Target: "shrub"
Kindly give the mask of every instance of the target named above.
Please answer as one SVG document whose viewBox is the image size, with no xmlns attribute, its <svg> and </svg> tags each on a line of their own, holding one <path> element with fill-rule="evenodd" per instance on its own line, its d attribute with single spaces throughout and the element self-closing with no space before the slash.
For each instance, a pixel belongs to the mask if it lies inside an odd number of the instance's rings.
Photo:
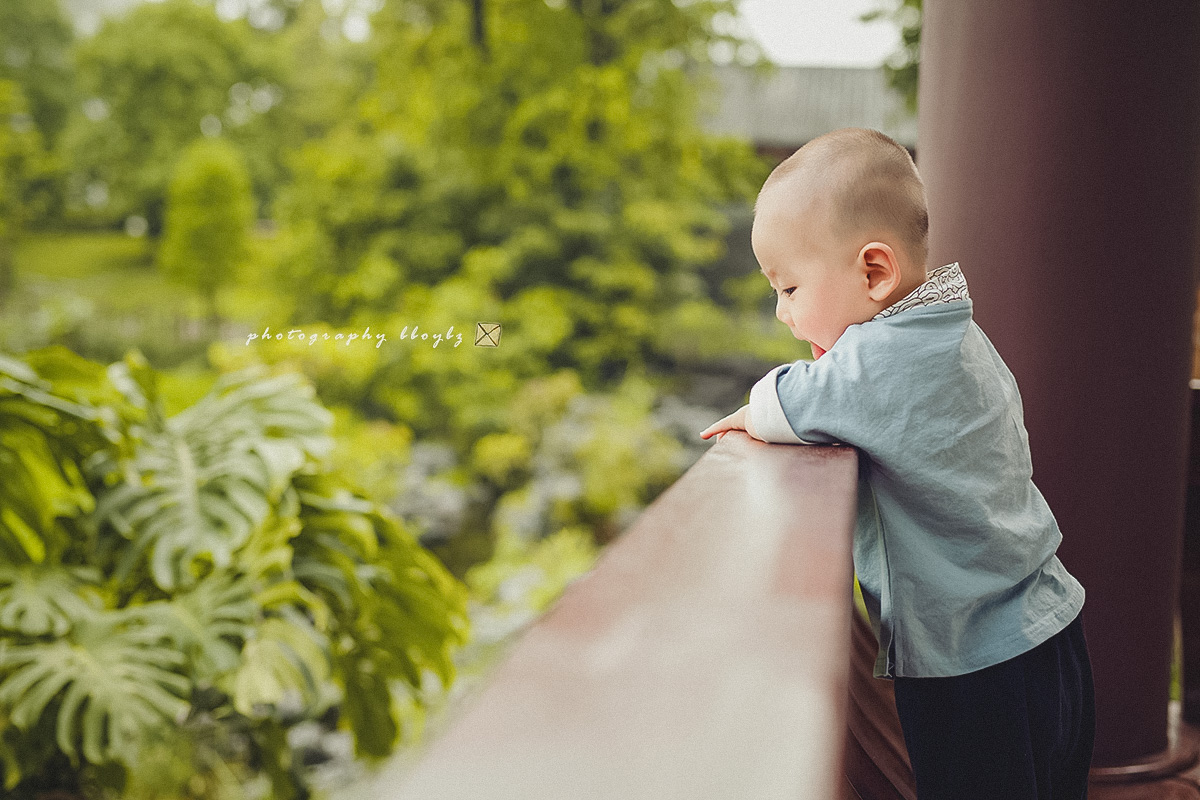
<svg viewBox="0 0 1200 800">
<path fill-rule="evenodd" d="M 309 796 L 305 767 L 289 745 L 289 730 L 316 721 L 348 730 L 359 756 L 380 757 L 391 752 L 403 732 L 395 688 L 408 688 L 417 703 L 431 673 L 445 687 L 455 679 L 451 649 L 467 638 L 466 590 L 386 511 L 326 467 L 331 416 L 299 375 L 254 368 L 224 375 L 201 401 L 172 416 L 165 416 L 154 373 L 135 352 L 107 369 L 56 346 L 29 354 L 24 361 L 0 356 L 0 511 L 0 755 L 5 789 L 18 798 L 51 789 L 101 796 L 243 796 L 241 786 L 261 785 L 278 799 Z M 190 762 L 185 769 L 162 769 L 163 745 Z"/>
</svg>

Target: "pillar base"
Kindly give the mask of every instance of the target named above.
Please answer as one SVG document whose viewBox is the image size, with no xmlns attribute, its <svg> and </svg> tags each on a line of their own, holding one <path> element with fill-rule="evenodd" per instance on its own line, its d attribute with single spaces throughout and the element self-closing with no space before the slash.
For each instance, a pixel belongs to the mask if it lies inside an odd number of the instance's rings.
<svg viewBox="0 0 1200 800">
<path fill-rule="evenodd" d="M 1098 784 L 1144 782 L 1179 775 L 1200 763 L 1200 729 L 1183 722 L 1181 718 L 1181 702 L 1171 701 L 1168 708 L 1168 746 L 1165 750 L 1147 757 L 1125 764 L 1101 767 L 1092 767 L 1089 772 L 1089 783 Z"/>
</svg>

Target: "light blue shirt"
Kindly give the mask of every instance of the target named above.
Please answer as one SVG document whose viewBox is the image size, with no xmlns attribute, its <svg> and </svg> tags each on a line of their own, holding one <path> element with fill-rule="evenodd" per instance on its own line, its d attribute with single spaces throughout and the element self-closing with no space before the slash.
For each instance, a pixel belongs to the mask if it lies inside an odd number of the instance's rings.
<svg viewBox="0 0 1200 800">
<path fill-rule="evenodd" d="M 949 676 L 975 671 L 1019 655 L 1059 632 L 1076 617 L 1084 603 L 1085 590 L 1055 555 L 1063 536 L 1053 514 L 1032 479 L 1032 462 L 1016 380 L 972 316 L 973 304 L 957 262 L 933 270 L 925 283 L 869 321 L 850 325 L 829 351 L 815 361 L 798 361 L 774 368 L 752 387 L 749 412 L 758 436 L 769 442 L 808 444 L 846 443 L 860 450 L 857 517 L 853 545 L 854 566 L 879 648 L 873 675 L 881 678 Z"/>
</svg>

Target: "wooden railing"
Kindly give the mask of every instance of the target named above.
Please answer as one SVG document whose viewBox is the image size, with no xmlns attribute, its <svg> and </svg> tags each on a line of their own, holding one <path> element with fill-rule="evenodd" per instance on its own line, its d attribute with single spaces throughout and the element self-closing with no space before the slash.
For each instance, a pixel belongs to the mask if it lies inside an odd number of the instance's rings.
<svg viewBox="0 0 1200 800">
<path fill-rule="evenodd" d="M 856 499 L 857 453 L 853 448 L 765 444 L 738 431 L 727 434 L 603 552 L 591 571 L 570 585 L 556 604 L 523 633 L 504 659 L 399 784 L 376 795 L 387 800 L 587 800 L 835 798 L 862 796 L 844 776 L 847 756 L 872 770 L 869 779 L 891 788 L 890 771 L 903 783 L 908 762 L 896 752 L 898 731 L 862 718 L 848 729 L 848 717 L 888 683 L 870 679 L 874 640 L 853 606 L 851 548 Z M 866 663 L 866 691 L 848 703 L 854 647 Z M 898 760 L 876 767 L 879 745 Z M 908 791 L 874 796 L 912 797 Z"/>
<path fill-rule="evenodd" d="M 609 546 L 591 571 L 577 582 L 510 648 L 508 657 L 399 783 L 374 794 L 382 800 L 630 800 L 778 798 L 836 800 L 916 800 L 913 779 L 895 710 L 891 682 L 872 677 L 877 644 L 863 616 L 851 608 L 851 550 L 858 454 L 853 448 L 767 445 L 736 431 L 725 436 Z M 1200 720 L 1200 383 L 1194 380 L 1188 511 L 1180 595 L 1183 636 L 1183 719 Z M 1165 787 L 1143 782 L 1126 787 L 1098 786 L 1096 792 L 1114 800 Z"/>
</svg>

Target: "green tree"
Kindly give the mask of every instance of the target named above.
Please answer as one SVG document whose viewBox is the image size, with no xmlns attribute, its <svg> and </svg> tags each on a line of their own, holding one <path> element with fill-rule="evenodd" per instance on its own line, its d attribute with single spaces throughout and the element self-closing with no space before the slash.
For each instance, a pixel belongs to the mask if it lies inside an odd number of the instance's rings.
<svg viewBox="0 0 1200 800">
<path fill-rule="evenodd" d="M 133 213 L 145 215 L 153 236 L 161 233 L 167 183 L 182 152 L 195 139 L 224 132 L 250 156 L 249 165 L 258 190 L 279 178 L 280 169 L 273 162 L 274 131 L 288 130 L 289 120 L 283 110 L 278 66 L 264 40 L 243 20 L 223 23 L 212 8 L 187 0 L 139 4 L 121 18 L 109 18 L 92 38 L 79 43 L 76 54 L 78 83 L 83 101 L 73 115 L 64 136 L 64 157 L 70 166 L 68 209 L 72 219 L 114 223 Z"/>
<path fill-rule="evenodd" d="M 357 313 L 406 307 L 405 296 L 457 276 L 515 312 L 526 306 L 556 305 L 564 325 L 550 326 L 537 350 L 547 363 L 583 367 L 589 384 L 619 377 L 628 366 L 685 357 L 688 346 L 659 323 L 700 306 L 711 315 L 711 327 L 730 326 L 722 310 L 709 303 L 695 270 L 721 255 L 726 223 L 717 206 L 750 198 L 767 170 L 745 143 L 705 136 L 696 123 L 696 92 L 712 44 L 729 38 L 714 32 L 718 15 L 732 13 L 733 3 L 678 4 L 663 0 L 556 7 L 530 0 L 488 3 L 490 47 L 486 57 L 474 41 L 470 7 L 462 3 L 394 2 L 375 15 L 376 82 L 362 104 L 362 119 L 300 150 L 293 161 L 296 179 L 279 201 L 279 218 L 288 229 L 279 251 L 283 286 L 294 287 L 295 319 L 345 324 Z"/>
<path fill-rule="evenodd" d="M 890 86 L 904 96 L 908 109 L 916 114 L 918 102 L 918 81 L 920 57 L 920 44 L 922 13 L 922 0 L 889 0 L 889 6 L 876 9 L 861 16 L 861 21 L 868 22 L 885 17 L 897 24 L 900 30 L 901 44 L 897 51 L 889 56 L 883 65 Z"/>
<path fill-rule="evenodd" d="M 287 154 L 309 140 L 322 137 L 355 113 L 355 106 L 368 83 L 372 70 L 369 45 L 336 34 L 348 13 L 355 13 L 355 5 L 370 5 L 366 0 L 353 0 L 344 4 L 340 13 L 321 0 L 264 0 L 247 5 L 249 22 L 256 28 L 253 38 L 260 43 L 271 67 L 271 84 L 258 83 L 250 96 L 242 86 L 238 91 L 250 99 L 245 102 L 236 98 L 226 113 L 232 137 L 248 160 L 260 191 L 264 217 L 269 216 L 277 187 L 288 178 Z M 245 106 L 259 104 L 266 93 L 278 94 L 278 103 L 267 113 L 245 114 Z"/>
<path fill-rule="evenodd" d="M 71 68 L 70 50 L 75 36 L 58 3 L 41 0 L 5 0 L 0 5 L 0 78 L 15 81 L 29 101 L 29 113 L 49 148 L 53 148 L 65 123 L 68 109 L 73 97 L 73 74 Z"/>
<path fill-rule="evenodd" d="M 279 32 L 269 38 L 278 62 L 286 101 L 282 110 L 288 114 L 289 125 L 281 130 L 271 131 L 280 150 L 294 149 L 306 141 L 324 136 L 344 120 L 355 115 L 355 106 L 368 84 L 372 68 L 370 47 L 367 43 L 352 42 L 340 36 L 332 37 L 327 34 L 328 26 L 337 21 L 326 10 L 321 0 L 275 0 L 275 6 L 281 8 L 288 22 Z"/>
<path fill-rule="evenodd" d="M 17 242 L 23 231 L 35 220 L 45 214 L 51 198 L 46 189 L 52 165 L 43 148 L 40 132 L 33 123 L 20 86 L 15 81 L 0 79 L 0 310 L 6 306 L 15 287 L 14 253 Z"/>
<path fill-rule="evenodd" d="M 121 17 L 108 19 L 96 35 L 77 46 L 79 103 L 73 112 L 64 139 L 64 159 L 70 164 L 68 217 L 70 221 L 112 224 L 133 213 L 146 216 L 152 235 L 161 233 L 166 186 L 176 158 L 192 139 L 219 131 L 237 145 L 247 162 L 258 204 L 268 213 L 277 187 L 287 178 L 286 152 L 312 137 L 321 136 L 350 115 L 370 73 L 367 46 L 327 34 L 333 21 L 319 0 L 286 0 L 253 6 L 259 12 L 277 10 L 284 23 L 277 29 L 257 29 L 245 19 L 222 22 L 213 3 L 172 0 L 140 4 Z"/>
<path fill-rule="evenodd" d="M 758 52 L 722 33 L 735 6 L 730 1 L 683 4 L 662 0 L 570 4 L 527 0 L 498 0 L 486 3 L 395 1 L 373 16 L 374 81 L 353 116 L 326 137 L 297 149 L 291 161 L 294 178 L 275 206 L 282 230 L 274 246 L 281 325 L 385 329 L 391 341 L 368 379 L 332 390 L 358 398 L 359 409 L 404 423 L 423 443 L 445 442 L 457 456 L 444 478 L 468 497 L 461 522 L 461 551 L 437 551 L 453 569 L 487 557 L 495 510 L 530 503 L 540 517 L 535 536 L 579 526 L 605 539 L 678 474 L 680 446 L 650 416 L 661 393 L 661 376 L 719 358 L 730 351 L 759 352 L 763 344 L 758 308 L 742 315 L 714 301 L 699 271 L 722 256 L 727 225 L 723 204 L 749 204 L 769 169 L 746 142 L 710 136 L 697 125 L 698 90 L 705 84 L 711 46 L 725 45 L 753 63 Z M 498 349 L 473 347 L 476 321 L 502 322 L 504 339 Z M 398 340 L 414 323 L 431 338 L 452 329 L 464 338 L 463 347 Z M 543 505 L 546 494 L 573 482 L 580 491 Z M 605 480 L 597 464 L 618 465 L 620 490 Z M 533 430 L 523 421 L 530 408 L 544 408 L 541 426 Z M 600 420 L 617 409 L 629 414 L 615 431 Z M 473 12 L 481 6 L 486 18 L 482 48 Z M 572 432 L 550 440 L 538 432 L 551 427 Z"/>
<path fill-rule="evenodd" d="M 168 189 L 165 229 L 158 255 L 159 265 L 167 275 L 198 290 L 207 302 L 210 322 L 215 330 L 219 317 L 217 291 L 234 279 L 250 253 L 249 240 L 255 220 L 254 202 L 248 173 L 238 150 L 224 139 L 197 140 L 184 151 Z"/>
</svg>

